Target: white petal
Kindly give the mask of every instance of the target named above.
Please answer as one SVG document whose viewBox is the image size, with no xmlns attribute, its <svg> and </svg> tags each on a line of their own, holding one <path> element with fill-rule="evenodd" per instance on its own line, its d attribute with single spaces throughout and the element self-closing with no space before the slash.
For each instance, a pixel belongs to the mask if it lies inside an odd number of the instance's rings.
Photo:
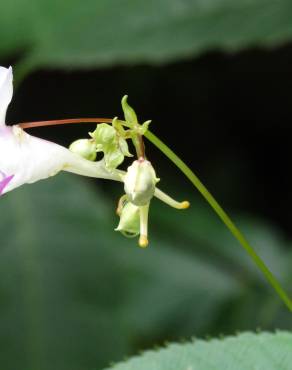
<svg viewBox="0 0 292 370">
<path fill-rule="evenodd" d="M 32 183 L 55 175 L 62 170 L 71 172 L 85 176 L 117 180 L 121 182 L 119 171 L 112 172 L 108 172 L 102 162 L 92 162 L 85 159 L 63 147 L 57 144 L 29 135 L 17 126 L 10 127 L 6 126 L 0 128 L 0 171 L 7 176 L 15 175 L 5 188 L 3 193 L 10 191 L 26 183 Z"/>
<path fill-rule="evenodd" d="M 7 109 L 10 102 L 12 98 L 13 92 L 13 80 L 12 69 L 10 66 L 8 69 L 3 67 L 0 67 L 0 125 L 5 125 L 5 118 Z"/>
</svg>

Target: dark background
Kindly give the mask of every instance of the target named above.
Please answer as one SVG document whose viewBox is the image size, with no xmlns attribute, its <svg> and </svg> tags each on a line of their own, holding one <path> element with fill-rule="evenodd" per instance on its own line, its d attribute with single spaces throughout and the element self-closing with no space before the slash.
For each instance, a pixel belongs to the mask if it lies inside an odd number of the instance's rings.
<svg viewBox="0 0 292 370">
<path fill-rule="evenodd" d="M 122 66 L 91 71 L 62 72 L 41 70 L 30 75 L 21 85 L 15 94 L 13 107 L 8 116 L 9 122 L 18 122 L 59 118 L 88 117 L 111 117 L 121 115 L 120 100 L 124 94 L 129 94 L 129 101 L 135 108 L 141 120 L 152 119 L 151 129 L 175 150 L 189 164 L 227 208 L 256 215 L 272 221 L 291 237 L 291 184 L 290 162 L 292 106 L 291 101 L 292 75 L 292 44 L 288 44 L 271 50 L 256 48 L 236 53 L 211 52 L 195 59 L 156 67 L 144 65 L 128 67 Z M 30 130 L 35 134 L 66 145 L 75 139 L 86 135 L 93 126 L 83 127 L 45 128 Z M 147 148 L 149 158 L 163 164 L 163 174 L 176 184 L 184 181 L 174 174 L 176 170 L 164 161 L 159 153 L 154 148 Z M 11 61 L 2 64 L 9 65 Z"/>
</svg>

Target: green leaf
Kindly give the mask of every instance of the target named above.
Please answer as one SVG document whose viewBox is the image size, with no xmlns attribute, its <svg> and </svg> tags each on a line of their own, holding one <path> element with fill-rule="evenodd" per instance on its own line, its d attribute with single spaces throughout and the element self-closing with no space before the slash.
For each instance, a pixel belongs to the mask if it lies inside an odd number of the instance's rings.
<svg viewBox="0 0 292 370">
<path fill-rule="evenodd" d="M 26 369 L 48 370 L 53 368 L 63 370 L 80 370 L 86 368 L 97 368 L 118 360 L 138 349 L 136 345 L 147 338 L 159 338 L 165 329 L 173 322 L 173 329 L 184 316 L 188 307 L 192 310 L 191 320 L 186 320 L 188 331 L 193 332 L 210 324 L 219 305 L 236 296 L 241 287 L 241 283 L 233 279 L 229 273 L 188 252 L 176 249 L 174 243 L 167 243 L 152 237 L 152 247 L 145 251 L 136 246 L 136 242 L 125 238 L 114 231 L 118 219 L 114 214 L 114 202 L 106 200 L 102 192 L 98 192 L 76 176 L 64 175 L 15 190 L 1 198 L 0 206 L 1 216 L 0 233 L 1 237 L 0 260 L 0 349 L 1 365 L 5 370 Z M 180 333 L 187 333 L 181 324 Z M 156 303 L 149 308 L 150 300 Z"/>
<path fill-rule="evenodd" d="M 151 369 L 160 370 L 217 370 L 228 369 L 245 370 L 249 369 L 282 370 L 291 370 L 292 354 L 291 348 L 292 344 L 292 334 L 287 332 L 278 332 L 275 334 L 265 333 L 257 334 L 247 333 L 241 334 L 236 337 L 228 337 L 224 339 L 214 339 L 210 341 L 196 340 L 192 343 L 178 344 L 171 344 L 165 349 L 157 351 L 149 351 L 124 363 L 111 367 L 112 370 L 147 370 Z"/>
<path fill-rule="evenodd" d="M 290 0 L 275 1 L 271 0 L 243 0 L 239 1 L 227 0 L 190 1 L 186 0 L 158 0 L 154 1 L 120 0 L 86 0 L 86 6 L 79 0 L 65 1 L 49 0 L 15 0 L 11 2 L 2 2 L 0 16 L 0 35 L 1 33 L 0 55 L 8 57 L 20 52 L 25 56 L 27 64 L 37 67 L 85 68 L 117 64 L 150 63 L 162 63 L 198 55 L 208 50 L 221 49 L 232 51 L 252 46 L 277 46 L 292 39 L 292 4 Z"/>
<path fill-rule="evenodd" d="M 3 369 L 73 370 L 98 369 L 105 367 L 112 361 L 119 361 L 143 348 L 148 348 L 167 339 L 177 341 L 181 338 L 210 333 L 230 333 L 237 329 L 254 329 L 259 326 L 265 329 L 281 328 L 292 329 L 292 319 L 266 285 L 240 249 L 235 247 L 232 238 L 213 214 L 204 206 L 198 207 L 199 200 L 191 198 L 192 206 L 188 211 L 179 211 L 168 208 L 156 200 L 152 202 L 150 216 L 150 244 L 148 249 L 144 250 L 136 246 L 136 240 L 126 239 L 114 230 L 119 220 L 115 213 L 115 201 L 121 193 L 121 184 L 114 184 L 114 194 L 108 199 L 102 190 L 95 188 L 88 182 L 74 175 L 64 174 L 45 181 L 25 186 L 0 198 L 0 362 Z M 292 285 L 291 265 L 292 257 L 281 235 L 270 225 L 251 219 L 243 223 L 257 248 L 262 248 L 264 258 L 271 263 L 288 287 Z M 98 181 L 104 183 L 109 188 L 110 182 Z"/>
</svg>

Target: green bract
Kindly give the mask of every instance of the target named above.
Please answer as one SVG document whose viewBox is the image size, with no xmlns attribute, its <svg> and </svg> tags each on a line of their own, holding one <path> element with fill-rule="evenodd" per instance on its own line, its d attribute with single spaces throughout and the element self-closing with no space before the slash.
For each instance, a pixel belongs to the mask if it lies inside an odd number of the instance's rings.
<svg viewBox="0 0 292 370">
<path fill-rule="evenodd" d="M 151 120 L 149 120 L 145 122 L 141 125 L 140 125 L 138 129 L 137 129 L 139 134 L 143 136 L 147 131 L 151 122 Z"/>
<path fill-rule="evenodd" d="M 105 123 L 100 123 L 97 127 L 95 131 L 90 134 L 95 143 L 96 152 L 103 152 L 105 161 L 106 167 L 110 169 L 114 169 L 118 167 L 123 161 L 125 156 L 129 157 L 133 156 L 129 152 L 127 141 L 117 129 L 110 125 Z"/>
<path fill-rule="evenodd" d="M 133 128 L 134 126 L 138 124 L 137 116 L 134 110 L 127 102 L 127 100 L 128 96 L 126 94 L 122 99 L 122 108 L 124 113 L 125 121 L 128 123 L 129 127 Z"/>
<path fill-rule="evenodd" d="M 115 230 L 120 232 L 124 235 L 128 237 L 134 237 L 138 235 L 139 235 L 140 227 L 140 212 L 139 207 L 138 207 L 134 205 L 130 202 L 126 200 L 124 202 L 122 199 L 122 203 L 120 209 L 118 209 L 118 213 L 120 217 L 120 221 L 118 226 Z"/>
</svg>

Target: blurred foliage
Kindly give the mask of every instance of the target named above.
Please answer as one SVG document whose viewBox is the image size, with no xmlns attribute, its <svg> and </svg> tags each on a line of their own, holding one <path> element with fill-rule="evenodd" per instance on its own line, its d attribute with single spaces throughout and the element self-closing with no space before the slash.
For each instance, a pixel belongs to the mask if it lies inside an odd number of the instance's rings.
<svg viewBox="0 0 292 370">
<path fill-rule="evenodd" d="M 165 349 L 156 352 L 150 351 L 125 363 L 112 367 L 113 370 L 147 370 L 151 369 L 160 370 L 193 370 L 197 369 L 204 370 L 213 370 L 230 369 L 243 370 L 250 369 L 291 370 L 292 353 L 291 348 L 292 334 L 285 332 L 279 332 L 275 334 L 269 334 L 265 333 L 257 334 L 246 333 L 235 337 L 228 337 L 223 340 L 212 340 L 208 342 L 200 340 L 196 340 L 192 343 L 180 344 L 172 344 Z"/>
<path fill-rule="evenodd" d="M 114 217 L 115 203 L 88 183 L 70 175 L 63 175 L 45 182 L 24 187 L 1 198 L 0 295 L 0 350 L 1 368 L 8 370 L 22 369 L 35 370 L 73 370 L 98 369 L 155 344 L 161 345 L 165 341 L 209 334 L 232 333 L 236 330 L 273 329 L 277 328 L 292 329 L 291 316 L 236 242 L 208 207 L 192 196 L 192 208 L 185 212 L 170 210 L 157 202 L 152 202 L 150 220 L 150 247 L 146 250 L 138 249 L 135 241 L 128 240 L 113 231 L 119 220 Z M 232 51 L 252 46 L 273 46 L 292 40 L 292 4 L 290 0 L 159 0 L 153 1 L 119 0 L 88 0 L 84 2 L 77 0 L 15 0 L 1 3 L 0 22 L 0 58 L 19 60 L 18 71 L 20 77 L 32 69 L 40 67 L 65 69 L 106 67 L 117 64 L 162 63 L 196 56 L 207 50 L 220 49 Z M 239 226 L 286 288 L 292 286 L 291 260 L 291 246 L 274 227 L 251 217 L 237 216 Z M 185 91 L 187 98 L 193 85 L 199 86 L 200 96 L 209 98 L 204 108 L 209 109 L 210 97 L 193 76 L 191 65 L 183 78 L 178 76 L 179 81 L 189 86 Z M 146 96 L 143 89 L 162 91 L 156 87 L 156 74 L 150 84 L 145 77 L 143 86 L 137 78 L 138 91 L 143 91 L 143 102 Z M 126 80 L 115 75 L 115 84 L 124 86 Z M 44 103 L 33 101 L 35 111 L 44 108 Z M 58 101 L 63 96 L 62 82 L 58 87 Z M 165 71 L 165 81 L 171 81 L 172 71 Z M 223 347 L 233 339 L 224 342 L 210 342 Z M 165 90 L 182 92 L 166 84 Z M 45 105 L 53 96 L 45 96 Z M 247 339 L 253 344 L 257 336 Z M 204 72 L 202 86 L 206 85 Z M 186 105 L 195 105 L 189 99 Z M 22 115 L 25 108 L 22 98 Z M 109 93 L 114 94 L 112 86 Z"/>
<path fill-rule="evenodd" d="M 23 187 L 2 197 L 0 207 L 2 215 L 0 230 L 1 237 L 0 260 L 0 355 L 2 367 L 6 370 L 25 369 L 50 370 L 71 370 L 98 369 L 155 343 L 162 344 L 164 340 L 176 340 L 193 335 L 215 334 L 232 332 L 236 329 L 255 329 L 258 325 L 265 329 L 280 328 L 292 328 L 291 317 L 237 244 L 207 207 L 200 208 L 194 198 L 192 208 L 187 211 L 170 210 L 158 202 L 153 202 L 150 220 L 150 247 L 145 250 L 138 248 L 135 241 L 126 239 L 113 231 L 118 221 L 114 214 L 115 204 L 85 181 L 71 175 L 62 175 L 45 182 Z M 254 245 L 286 286 L 291 286 L 292 279 L 291 268 L 292 256 L 286 250 L 284 240 L 270 227 L 253 220 L 239 223 Z"/>
<path fill-rule="evenodd" d="M 42 66 L 51 67 L 87 67 L 106 66 L 119 63 L 164 62 L 196 55 L 210 49 L 221 48 L 228 50 L 236 50 L 250 46 L 273 46 L 292 39 L 292 4 L 290 0 L 275 1 L 271 0 L 153 0 L 149 1 L 125 0 L 88 0 L 84 2 L 77 0 L 29 0 L 15 0 L 1 4 L 0 21 L 0 30 L 1 38 L 0 57 L 22 54 L 26 68 Z"/>
</svg>

